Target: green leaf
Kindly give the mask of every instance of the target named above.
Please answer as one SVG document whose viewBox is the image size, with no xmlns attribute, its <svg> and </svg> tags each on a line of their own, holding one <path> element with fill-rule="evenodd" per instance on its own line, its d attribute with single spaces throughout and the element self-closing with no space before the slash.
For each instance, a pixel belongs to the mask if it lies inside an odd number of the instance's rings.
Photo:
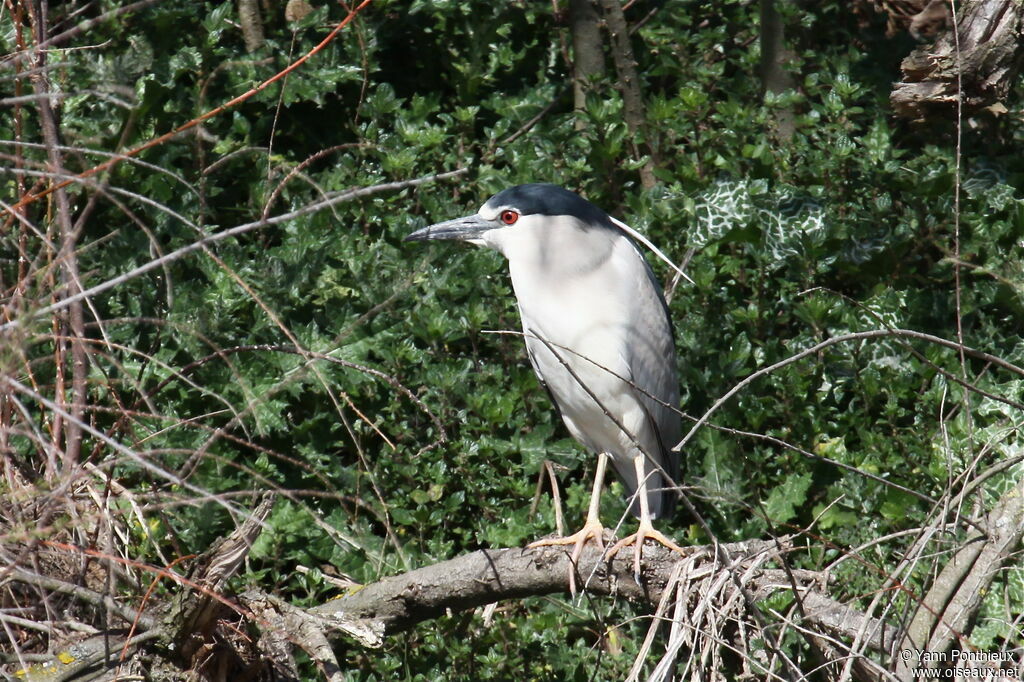
<svg viewBox="0 0 1024 682">
<path fill-rule="evenodd" d="M 764 503 L 766 513 L 773 522 L 779 524 L 785 524 L 792 520 L 797 514 L 797 508 L 803 505 L 807 500 L 807 494 L 813 481 L 810 474 L 790 475 L 778 486 L 773 489 Z"/>
</svg>

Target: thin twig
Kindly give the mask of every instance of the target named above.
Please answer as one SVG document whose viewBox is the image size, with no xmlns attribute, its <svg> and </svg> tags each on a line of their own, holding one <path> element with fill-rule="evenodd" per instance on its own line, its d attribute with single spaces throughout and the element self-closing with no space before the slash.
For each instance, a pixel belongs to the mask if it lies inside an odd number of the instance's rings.
<svg viewBox="0 0 1024 682">
<path fill-rule="evenodd" d="M 125 156 L 134 156 L 148 149 L 159 145 L 173 138 L 184 131 L 191 129 L 247 100 L 288 75 L 322 50 L 369 4 L 371 0 L 363 0 L 360 4 L 352 9 L 334 28 L 324 39 L 304 55 L 270 78 L 262 82 L 248 91 L 172 130 L 130 150 L 124 152 Z M 30 194 L 22 197 L 13 207 L 18 209 L 45 196 L 56 189 L 67 186 L 74 181 L 69 179 L 37 194 Z M 115 158 L 80 173 L 78 178 L 85 178 L 106 170 L 118 163 Z"/>
<path fill-rule="evenodd" d="M 427 183 L 459 176 L 469 171 L 463 168 L 409 180 L 392 182 L 349 190 L 284 214 L 247 223 L 210 235 L 135 268 L 126 273 L 96 285 L 58 302 L 38 309 L 22 317 L 0 325 L 0 332 L 19 327 L 25 322 L 66 307 L 76 301 L 101 293 L 181 258 L 207 246 L 261 228 L 281 224 L 337 204 L 384 192 L 401 190 Z"/>
<path fill-rule="evenodd" d="M 827 339 L 783 360 L 758 370 L 742 380 L 720 398 L 701 416 L 690 430 L 673 449 L 681 449 L 690 441 L 700 427 L 706 423 L 712 414 L 744 388 L 758 379 L 805 358 L 816 354 L 830 346 L 847 342 L 890 336 L 900 336 L 922 340 L 956 350 L 961 350 L 966 355 L 985 360 L 1024 377 L 1023 369 L 1003 359 L 930 334 L 904 329 L 879 329 L 841 335 Z"/>
</svg>

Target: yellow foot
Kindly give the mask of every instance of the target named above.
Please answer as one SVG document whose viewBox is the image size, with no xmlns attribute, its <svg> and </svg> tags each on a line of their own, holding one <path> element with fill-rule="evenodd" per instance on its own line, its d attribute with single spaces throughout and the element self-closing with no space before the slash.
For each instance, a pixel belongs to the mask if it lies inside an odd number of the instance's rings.
<svg viewBox="0 0 1024 682">
<path fill-rule="evenodd" d="M 603 535 L 605 530 L 601 523 L 597 520 L 588 518 L 581 530 L 569 536 L 558 538 L 549 538 L 538 540 L 527 545 L 527 549 L 549 546 L 564 546 L 573 545 L 573 549 L 570 555 L 570 564 L 569 583 L 571 595 L 576 596 L 575 578 L 577 561 L 586 543 L 592 539 L 599 549 L 604 549 Z"/>
<path fill-rule="evenodd" d="M 641 572 L 641 562 L 643 543 L 649 539 L 661 544 L 671 550 L 686 557 L 687 551 L 675 543 L 661 532 L 654 529 L 650 521 L 642 520 L 637 532 L 619 541 L 608 550 L 606 557 L 611 558 L 626 546 L 634 545 L 634 578 L 639 584 Z"/>
</svg>

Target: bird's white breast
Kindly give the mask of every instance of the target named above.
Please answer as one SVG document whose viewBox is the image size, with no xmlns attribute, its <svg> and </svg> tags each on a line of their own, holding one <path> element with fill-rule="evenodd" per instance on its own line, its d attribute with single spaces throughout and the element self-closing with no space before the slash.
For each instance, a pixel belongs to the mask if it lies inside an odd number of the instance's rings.
<svg viewBox="0 0 1024 682">
<path fill-rule="evenodd" d="M 634 440 L 649 441 L 644 410 L 629 382 L 632 378 L 627 351 L 638 287 L 650 286 L 645 264 L 633 245 L 626 238 L 611 230 L 580 231 L 570 226 L 549 226 L 543 232 L 522 230 L 515 235 L 519 240 L 505 242 L 500 250 L 508 257 L 511 277 L 519 305 L 527 346 L 537 373 L 551 391 L 573 436 L 595 451 L 611 453 L 617 464 L 626 464 L 634 451 Z"/>
</svg>

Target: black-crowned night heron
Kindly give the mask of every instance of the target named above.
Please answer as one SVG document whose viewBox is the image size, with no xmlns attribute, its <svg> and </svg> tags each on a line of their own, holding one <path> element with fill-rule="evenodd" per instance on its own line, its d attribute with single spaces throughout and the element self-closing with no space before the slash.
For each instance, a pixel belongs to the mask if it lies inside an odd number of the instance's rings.
<svg viewBox="0 0 1024 682">
<path fill-rule="evenodd" d="M 574 193 L 547 183 L 514 186 L 491 197 L 476 214 L 432 225 L 410 234 L 405 240 L 459 240 L 497 250 L 506 257 L 520 312 L 528 356 L 542 384 L 547 388 L 572 436 L 600 456 L 586 522 L 580 531 L 568 537 L 539 540 L 529 546 L 574 545 L 571 557 L 574 564 L 587 540 L 593 539 L 602 547 L 603 528 L 599 518 L 599 500 L 608 456 L 632 497 L 631 512 L 640 519 L 638 531 L 615 545 L 610 554 L 633 543 L 635 571 L 639 576 L 643 540 L 652 539 L 682 553 L 678 546 L 652 527 L 652 519 L 669 514 L 674 504 L 674 492 L 670 486 L 678 479 L 679 455 L 671 449 L 680 440 L 679 392 L 673 335 L 667 308 L 657 280 L 634 240 L 640 241 L 661 255 L 645 238 Z"/>
</svg>

